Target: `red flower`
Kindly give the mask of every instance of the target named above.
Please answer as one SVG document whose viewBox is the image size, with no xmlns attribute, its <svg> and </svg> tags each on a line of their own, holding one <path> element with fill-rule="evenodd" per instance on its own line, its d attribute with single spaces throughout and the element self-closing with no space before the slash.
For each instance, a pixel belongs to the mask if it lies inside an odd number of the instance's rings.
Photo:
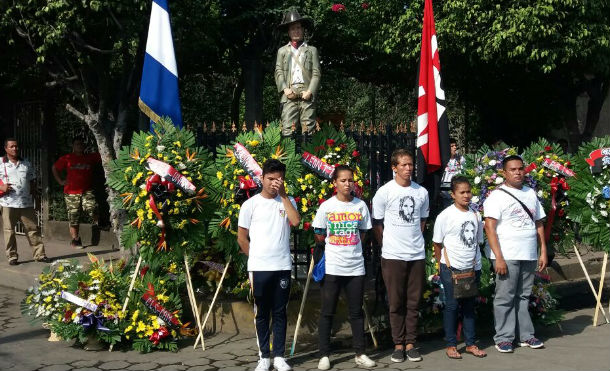
<svg viewBox="0 0 610 371">
<path fill-rule="evenodd" d="M 342 149 L 346 149 L 347 147 L 348 146 L 344 143 L 342 143 L 338 146 Z"/>
<path fill-rule="evenodd" d="M 297 196 L 297 197 L 294 198 L 294 199 L 297 204 L 300 203 L 301 198 Z"/>
<path fill-rule="evenodd" d="M 147 272 L 149 270 L 149 266 L 143 266 L 145 267 L 141 268 L 140 273 L 140 277 L 144 277 L 144 276 Z"/>
<path fill-rule="evenodd" d="M 330 147 L 334 146 L 335 145 L 335 141 L 332 139 L 327 139 L 326 141 L 326 145 Z"/>
<path fill-rule="evenodd" d="M 71 322 L 72 320 L 72 316 L 73 312 L 70 310 L 66 310 L 64 314 L 64 322 Z"/>
<path fill-rule="evenodd" d="M 323 199 L 319 199 L 318 204 L 319 205 L 320 205 L 324 202 L 326 201 L 326 200 L 322 198 Z"/>
<path fill-rule="evenodd" d="M 318 146 L 314 148 L 314 151 L 317 152 L 324 151 L 325 149 L 325 147 L 323 146 Z"/>
<path fill-rule="evenodd" d="M 565 213 L 564 209 L 560 209 L 558 213 L 559 216 L 562 217 L 566 214 Z"/>
<path fill-rule="evenodd" d="M 545 151 L 551 151 L 552 147 L 550 146 L 545 146 Z"/>
<path fill-rule="evenodd" d="M 365 2 L 361 4 L 362 9 L 366 9 L 365 10 L 369 8 L 369 4 Z"/>
<path fill-rule="evenodd" d="M 305 231 L 309 230 L 310 226 L 311 228 L 311 223 L 307 222 L 304 222 L 303 225 L 303 227 Z"/>
<path fill-rule="evenodd" d="M 570 161 L 566 161 L 565 164 L 566 167 L 568 167 L 572 164 L 571 163 Z"/>
<path fill-rule="evenodd" d="M 361 154 L 356 150 L 354 150 L 352 153 L 352 157 L 357 157 Z"/>
<path fill-rule="evenodd" d="M 346 9 L 346 8 L 343 4 L 337 3 L 338 4 L 333 4 L 331 8 L 332 11 L 335 12 L 345 11 Z"/>
</svg>

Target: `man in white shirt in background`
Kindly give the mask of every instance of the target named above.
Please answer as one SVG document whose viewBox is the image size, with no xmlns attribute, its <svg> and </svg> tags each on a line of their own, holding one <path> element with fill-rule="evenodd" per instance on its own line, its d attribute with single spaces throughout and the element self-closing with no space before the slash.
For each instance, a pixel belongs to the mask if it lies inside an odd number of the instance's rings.
<svg viewBox="0 0 610 371">
<path fill-rule="evenodd" d="M 411 180 L 414 168 L 414 156 L 404 149 L 398 149 L 392 153 L 391 162 L 395 177 L 379 189 L 373 199 L 372 206 L 373 228 L 377 241 L 382 248 L 381 259 L 382 274 L 387 291 L 389 306 L 389 316 L 394 348 L 391 358 L 391 362 L 404 362 L 405 356 L 411 361 L 421 361 L 422 358 L 415 346 L 417 333 L 418 309 L 425 281 L 425 245 L 423 234 L 426 219 L 429 214 L 429 199 L 427 190 Z"/>
<path fill-rule="evenodd" d="M 451 182 L 452 178 L 462 170 L 466 162 L 465 158 L 459 153 L 456 139 L 452 138 L 449 139 L 450 145 L 450 158 L 447 164 L 442 177 L 440 191 L 442 210 L 453 204 L 453 200 L 450 194 Z"/>
<path fill-rule="evenodd" d="M 3 230 L 7 258 L 10 265 L 18 265 L 18 258 L 17 247 L 14 228 L 19 220 L 23 223 L 29 243 L 33 250 L 33 259 L 38 262 L 48 263 L 52 261 L 46 256 L 44 246 L 38 225 L 34 209 L 33 193 L 35 189 L 35 173 L 31 163 L 19 156 L 19 147 L 16 138 L 7 138 L 4 143 L 5 154 L 0 161 L 0 191 L 4 192 L 0 200 L 2 214 Z"/>
<path fill-rule="evenodd" d="M 269 326 L 270 317 L 272 317 L 274 366 L 278 371 L 287 371 L 292 369 L 284 359 L 286 331 L 287 326 L 286 307 L 289 300 L 292 262 L 290 251 L 290 226 L 299 226 L 300 218 L 294 199 L 287 195 L 284 187 L 285 165 L 278 160 L 272 159 L 263 163 L 262 182 L 262 191 L 244 202 L 241 207 L 238 222 L 238 243 L 241 249 L 248 257 L 248 268 L 255 307 L 255 320 L 260 359 L 255 371 L 266 371 L 271 367 L 270 336 L 271 332 Z"/>
<path fill-rule="evenodd" d="M 517 326 L 521 347 L 541 348 L 545 345 L 534 336 L 534 328 L 528 311 L 529 299 L 532 289 L 536 268 L 540 271 L 547 267 L 547 250 L 544 234 L 544 225 L 542 220 L 546 215 L 534 190 L 524 185 L 524 163 L 520 156 L 512 155 L 503 159 L 503 169 L 505 177 L 505 183 L 491 193 L 484 203 L 485 227 L 489 245 L 487 253 L 493 263 L 496 274 L 496 284 L 494 302 L 495 333 L 494 340 L 496 349 L 503 353 L 512 353 Z M 540 254 L 538 258 L 538 243 L 540 247 Z"/>
</svg>

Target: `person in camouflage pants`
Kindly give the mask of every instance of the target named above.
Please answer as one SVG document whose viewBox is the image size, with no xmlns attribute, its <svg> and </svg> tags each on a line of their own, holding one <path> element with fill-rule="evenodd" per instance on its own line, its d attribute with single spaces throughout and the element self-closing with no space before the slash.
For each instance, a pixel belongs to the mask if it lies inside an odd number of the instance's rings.
<svg viewBox="0 0 610 371">
<path fill-rule="evenodd" d="M 71 246 L 75 248 L 83 248 L 82 242 L 79 233 L 79 221 L 82 210 L 90 216 L 93 221 L 93 227 L 97 229 L 98 219 L 98 214 L 95 196 L 91 188 L 92 184 L 92 172 L 95 165 L 101 163 L 101 159 L 99 153 L 84 154 L 84 141 L 80 138 L 73 139 L 73 152 L 63 156 L 53 165 L 52 171 L 54 176 L 58 183 L 64 186 L 64 193 L 67 211 L 69 218 L 69 228 L 72 239 Z M 67 174 L 66 179 L 62 179 L 60 174 L 64 169 Z"/>
</svg>

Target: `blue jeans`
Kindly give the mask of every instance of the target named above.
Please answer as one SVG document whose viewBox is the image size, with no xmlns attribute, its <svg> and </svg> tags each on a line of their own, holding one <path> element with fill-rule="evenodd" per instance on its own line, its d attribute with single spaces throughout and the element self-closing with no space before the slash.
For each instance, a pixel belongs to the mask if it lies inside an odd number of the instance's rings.
<svg viewBox="0 0 610 371">
<path fill-rule="evenodd" d="M 459 299 L 455 299 L 453 295 L 453 285 L 451 271 L 445 264 L 440 264 L 440 278 L 444 288 L 445 298 L 445 307 L 443 313 L 443 324 L 447 346 L 457 346 L 457 321 L 460 308 L 463 316 L 463 330 L 466 346 L 475 345 L 475 314 L 474 310 L 475 302 L 475 297 Z M 479 283 L 481 270 L 475 271 L 477 286 Z"/>
</svg>

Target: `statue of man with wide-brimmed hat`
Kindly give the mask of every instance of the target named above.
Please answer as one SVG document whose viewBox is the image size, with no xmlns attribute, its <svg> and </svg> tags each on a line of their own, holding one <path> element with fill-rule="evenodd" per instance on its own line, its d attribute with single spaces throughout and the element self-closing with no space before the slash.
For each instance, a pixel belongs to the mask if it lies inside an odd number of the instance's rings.
<svg viewBox="0 0 610 371">
<path fill-rule="evenodd" d="M 304 40 L 305 28 L 310 28 L 314 25 L 310 18 L 302 17 L 297 10 L 292 9 L 285 13 L 282 22 L 278 27 L 282 31 L 287 31 L 290 41 L 278 50 L 275 71 L 275 79 L 278 91 L 281 95 L 280 101 L 281 107 L 282 135 L 287 136 L 292 134 L 292 127 L 300 125 L 303 132 L 313 133 L 315 126 L 316 109 L 315 102 L 316 95 L 320 82 L 321 73 L 318 53 L 316 48 L 310 45 Z"/>
</svg>

